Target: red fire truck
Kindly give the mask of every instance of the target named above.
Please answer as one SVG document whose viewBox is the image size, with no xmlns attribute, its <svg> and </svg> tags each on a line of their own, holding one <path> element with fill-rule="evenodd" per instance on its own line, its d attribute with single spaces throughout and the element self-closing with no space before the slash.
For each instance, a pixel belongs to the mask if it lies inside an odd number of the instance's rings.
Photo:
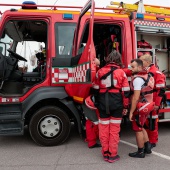
<svg viewBox="0 0 170 170">
<path fill-rule="evenodd" d="M 63 143 L 69 136 L 72 122 L 75 124 L 80 134 L 82 130 L 82 116 L 85 111 L 84 99 L 89 95 L 96 72 L 95 57 L 99 58 L 102 66 L 104 65 L 104 56 L 108 53 L 110 45 L 115 47 L 122 54 L 122 58 L 125 68 L 130 63 L 131 59 L 136 58 L 138 51 L 152 51 L 153 57 L 153 62 L 157 61 L 159 68 L 167 71 L 167 88 L 169 79 L 170 23 L 170 18 L 167 14 L 170 10 L 169 8 L 164 9 L 167 13 L 150 14 L 146 13 L 140 13 L 135 9 L 129 12 L 129 6 L 127 11 L 127 9 L 115 7 L 101 8 L 95 8 L 95 4 L 94 0 L 89 0 L 83 8 L 79 7 L 40 5 L 36 5 L 34 2 L 26 1 L 22 4 L 0 4 L 0 6 L 13 6 L 11 9 L 1 13 L 0 28 L 0 135 L 22 135 L 24 132 L 24 127 L 28 126 L 29 131 L 32 138 L 37 144 L 47 146 L 57 145 Z M 29 48 L 34 48 L 34 43 L 44 43 L 43 50 L 36 52 L 36 67 L 26 72 L 20 69 L 18 64 L 21 60 L 24 64 L 30 62 L 23 56 L 21 56 L 19 52 L 24 42 L 31 44 Z M 170 117 L 170 109 L 166 108 L 160 111 L 160 121 L 168 121 Z M 151 44 L 151 49 L 138 48 L 137 42 L 143 39 Z M 170 95 L 167 90 L 167 99 L 170 99 Z M 161 10 L 157 7 L 149 7 L 153 9 Z"/>
</svg>

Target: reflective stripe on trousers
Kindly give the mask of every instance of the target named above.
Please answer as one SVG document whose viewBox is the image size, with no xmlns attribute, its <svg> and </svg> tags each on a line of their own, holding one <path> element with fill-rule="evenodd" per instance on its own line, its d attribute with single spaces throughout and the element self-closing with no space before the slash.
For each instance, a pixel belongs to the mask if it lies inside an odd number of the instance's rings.
<svg viewBox="0 0 170 170">
<path fill-rule="evenodd" d="M 108 118 L 99 118 L 99 136 L 102 147 L 102 153 L 109 151 L 111 156 L 113 157 L 117 155 L 119 139 L 120 126 L 121 122 L 121 118 L 117 118 L 112 117 Z"/>
</svg>

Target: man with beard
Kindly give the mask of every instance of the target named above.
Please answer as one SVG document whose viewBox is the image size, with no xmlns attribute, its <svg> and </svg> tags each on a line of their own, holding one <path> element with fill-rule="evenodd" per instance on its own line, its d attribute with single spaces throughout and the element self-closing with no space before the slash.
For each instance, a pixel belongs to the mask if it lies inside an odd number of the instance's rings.
<svg viewBox="0 0 170 170">
<path fill-rule="evenodd" d="M 142 60 L 138 59 L 135 59 L 131 61 L 131 70 L 133 74 L 133 76 L 130 85 L 132 93 L 133 93 L 131 97 L 131 106 L 129 116 L 130 121 L 132 121 L 132 127 L 135 132 L 136 136 L 136 140 L 138 148 L 138 151 L 133 153 L 129 153 L 130 158 L 131 157 L 140 158 L 144 158 L 145 156 L 145 152 L 149 154 L 151 153 L 151 148 L 146 130 L 143 127 L 148 115 L 153 109 L 154 107 L 153 96 L 154 78 L 149 74 L 147 74 L 147 72 L 143 70 L 143 64 Z"/>
</svg>

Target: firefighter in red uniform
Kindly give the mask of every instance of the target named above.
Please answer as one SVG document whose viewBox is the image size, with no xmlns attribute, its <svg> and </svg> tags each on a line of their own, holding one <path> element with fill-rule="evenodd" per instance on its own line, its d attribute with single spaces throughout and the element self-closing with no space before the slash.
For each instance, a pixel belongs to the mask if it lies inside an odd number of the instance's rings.
<svg viewBox="0 0 170 170">
<path fill-rule="evenodd" d="M 165 93 L 165 75 L 160 71 L 158 69 L 153 63 L 152 65 L 152 56 L 148 54 L 144 54 L 146 55 L 142 55 L 140 58 L 143 62 L 143 64 L 145 68 L 147 71 L 148 72 L 152 73 L 155 81 L 153 96 L 153 100 L 155 103 L 154 111 L 153 109 L 151 116 L 150 114 L 146 123 L 146 128 L 149 138 L 150 144 L 151 142 L 152 147 L 155 147 L 157 142 L 158 142 L 158 111 L 160 107 L 162 99 Z"/>
<path fill-rule="evenodd" d="M 85 141 L 88 143 L 88 147 L 91 149 L 92 148 L 101 147 L 101 144 L 99 143 L 97 143 L 97 141 L 99 138 L 99 134 L 98 123 L 98 119 L 97 121 L 93 121 L 86 117 L 85 128 L 86 126 L 86 137 Z M 98 117 L 98 111 L 96 107 L 95 111 Z M 88 103 L 90 99 L 87 98 L 86 101 Z M 90 105 L 89 103 L 88 106 Z"/>
<path fill-rule="evenodd" d="M 145 153 L 150 154 L 151 152 L 151 145 L 150 145 L 148 136 L 146 131 L 143 127 L 148 115 L 154 108 L 153 96 L 154 78 L 149 73 L 148 75 L 146 71 L 143 71 L 143 64 L 142 60 L 138 59 L 135 59 L 131 61 L 131 69 L 134 75 L 131 81 L 131 92 L 132 90 L 133 94 L 131 97 L 131 106 L 129 116 L 130 121 L 132 121 L 132 127 L 135 132 L 136 136 L 136 140 L 138 147 L 138 151 L 133 153 L 129 153 L 130 158 L 131 157 L 139 158 L 143 158 L 145 157 Z"/>
<path fill-rule="evenodd" d="M 97 121 L 92 121 L 86 117 L 85 128 L 86 126 L 86 137 L 85 141 L 88 143 L 88 147 L 91 148 L 101 147 L 101 144 L 97 143 L 97 141 L 99 137 L 98 123 L 98 119 Z M 98 118 L 99 114 L 97 108 L 96 108 L 90 104 L 92 104 L 93 100 L 92 102 L 90 97 L 85 100 L 87 101 L 85 101 L 87 106 L 91 109 L 95 110 L 95 111 L 97 115 Z M 100 63 L 99 59 L 95 58 L 95 60 L 96 68 L 99 69 Z M 91 103 L 89 103 L 90 101 Z"/>
<path fill-rule="evenodd" d="M 126 76 L 124 72 L 121 68 L 121 57 L 120 53 L 115 50 L 113 50 L 105 59 L 107 64 L 105 66 L 98 70 L 96 77 L 94 88 L 99 90 L 97 105 L 96 105 L 99 111 L 99 137 L 102 147 L 102 154 L 104 158 L 104 160 L 109 162 L 111 163 L 116 161 L 120 159 L 120 158 L 117 152 L 118 152 L 119 135 L 120 130 L 120 126 L 122 118 L 122 113 L 127 111 L 126 107 L 127 109 L 129 102 L 129 98 L 130 89 L 128 81 Z"/>
</svg>

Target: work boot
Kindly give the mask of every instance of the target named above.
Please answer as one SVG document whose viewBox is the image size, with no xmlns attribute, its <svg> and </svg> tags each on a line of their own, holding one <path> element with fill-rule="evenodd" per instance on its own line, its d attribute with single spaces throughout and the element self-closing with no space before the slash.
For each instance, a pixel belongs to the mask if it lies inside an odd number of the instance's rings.
<svg viewBox="0 0 170 170">
<path fill-rule="evenodd" d="M 151 149 L 154 147 L 156 147 L 156 143 L 151 143 Z"/>
<path fill-rule="evenodd" d="M 101 146 L 102 145 L 97 143 L 89 147 L 90 149 L 94 148 L 101 147 Z"/>
<path fill-rule="evenodd" d="M 119 157 L 121 156 L 117 155 L 113 157 L 109 157 L 107 161 L 110 163 L 112 163 L 117 161 L 121 158 Z"/>
<path fill-rule="evenodd" d="M 104 161 L 108 161 L 109 157 L 110 156 L 103 156 Z"/>
<path fill-rule="evenodd" d="M 152 147 L 150 142 L 148 140 L 146 143 L 145 141 L 144 147 L 145 145 L 144 153 L 149 154 L 153 153 L 152 152 L 151 149 Z"/>
<path fill-rule="evenodd" d="M 145 157 L 144 148 L 138 148 L 138 151 L 133 153 L 129 153 L 130 158 L 131 157 L 138 158 L 144 158 Z"/>
<path fill-rule="evenodd" d="M 108 161 L 110 153 L 109 151 L 105 151 L 103 154 L 103 159 L 106 161 Z"/>
</svg>

